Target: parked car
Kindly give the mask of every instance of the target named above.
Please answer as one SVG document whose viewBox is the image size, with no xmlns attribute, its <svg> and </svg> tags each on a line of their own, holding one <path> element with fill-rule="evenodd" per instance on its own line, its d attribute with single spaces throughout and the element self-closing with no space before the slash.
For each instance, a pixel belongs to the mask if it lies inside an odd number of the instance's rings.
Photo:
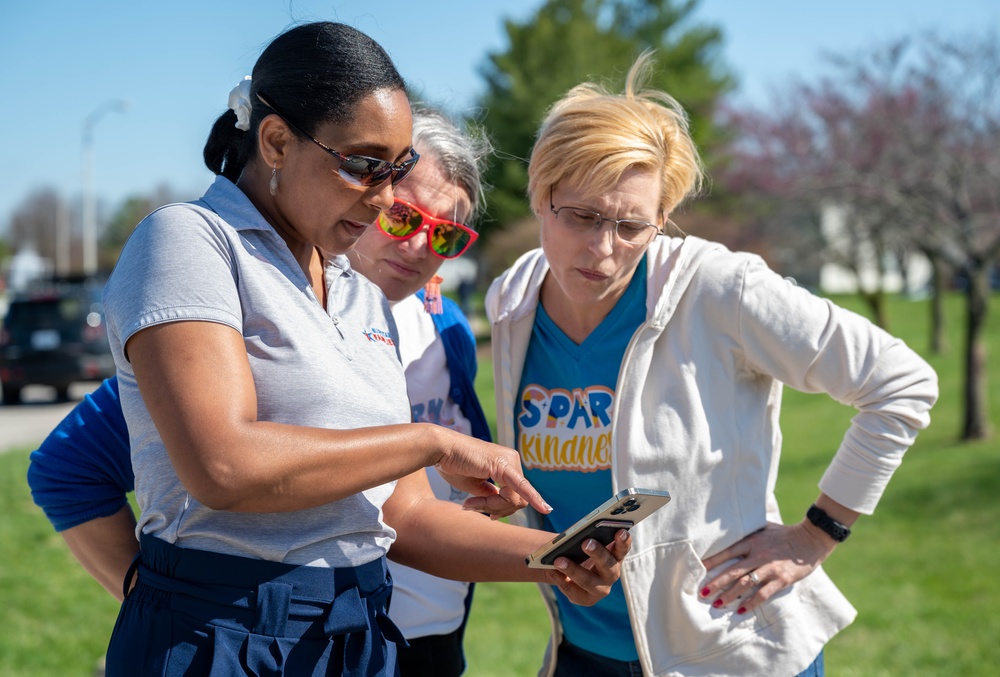
<svg viewBox="0 0 1000 677">
<path fill-rule="evenodd" d="M 21 392 L 24 386 L 38 384 L 55 387 L 58 399 L 66 399 L 72 382 L 101 380 L 114 374 L 115 368 L 107 336 L 104 312 L 101 303 L 102 283 L 87 282 L 83 283 L 54 283 L 16 295 L 11 299 L 0 333 L 0 385 L 4 404 L 13 404 L 21 401 Z"/>
</svg>

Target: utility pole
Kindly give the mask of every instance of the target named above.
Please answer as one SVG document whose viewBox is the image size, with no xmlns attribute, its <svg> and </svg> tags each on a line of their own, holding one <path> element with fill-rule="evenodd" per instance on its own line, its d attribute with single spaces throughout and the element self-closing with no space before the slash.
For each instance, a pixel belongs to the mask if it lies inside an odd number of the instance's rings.
<svg viewBox="0 0 1000 677">
<path fill-rule="evenodd" d="M 128 101 L 121 99 L 113 99 L 105 102 L 99 106 L 84 120 L 82 128 L 82 223 L 83 269 L 84 275 L 94 275 L 98 268 L 97 245 L 96 202 L 94 177 L 93 130 L 98 121 L 110 112 L 125 112 L 130 105 Z"/>
<path fill-rule="evenodd" d="M 55 272 L 57 276 L 69 276 L 71 272 L 71 263 L 70 258 L 71 246 L 70 219 L 68 206 L 60 195 L 57 200 L 56 229 Z"/>
</svg>

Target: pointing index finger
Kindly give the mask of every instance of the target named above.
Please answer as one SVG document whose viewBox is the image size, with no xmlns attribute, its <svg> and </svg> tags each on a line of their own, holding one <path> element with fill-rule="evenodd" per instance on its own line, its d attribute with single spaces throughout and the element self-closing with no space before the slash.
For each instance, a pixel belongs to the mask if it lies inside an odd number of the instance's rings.
<svg viewBox="0 0 1000 677">
<path fill-rule="evenodd" d="M 508 487 L 526 500 L 534 508 L 544 514 L 552 513 L 552 507 L 542 498 L 540 494 L 520 472 L 509 464 L 503 463 L 499 469 L 499 477 L 493 478 L 503 487 Z"/>
</svg>

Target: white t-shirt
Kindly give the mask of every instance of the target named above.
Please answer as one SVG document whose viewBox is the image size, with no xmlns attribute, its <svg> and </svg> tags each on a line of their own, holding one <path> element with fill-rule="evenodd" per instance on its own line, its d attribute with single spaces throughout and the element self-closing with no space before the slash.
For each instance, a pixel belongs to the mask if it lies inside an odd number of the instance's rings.
<svg viewBox="0 0 1000 677">
<path fill-rule="evenodd" d="M 398 328 L 400 353 L 405 375 L 413 421 L 434 423 L 471 435 L 471 425 L 450 395 L 450 380 L 445 352 L 430 315 L 424 311 L 422 302 L 414 295 L 393 305 L 392 312 Z M 389 615 L 407 639 L 452 633 L 460 626 L 465 612 L 464 603 L 468 590 L 468 583 L 439 578 L 390 561 L 389 566 L 394 586 Z M 448 485 L 433 468 L 425 468 L 436 498 L 461 504 L 469 495 Z"/>
</svg>

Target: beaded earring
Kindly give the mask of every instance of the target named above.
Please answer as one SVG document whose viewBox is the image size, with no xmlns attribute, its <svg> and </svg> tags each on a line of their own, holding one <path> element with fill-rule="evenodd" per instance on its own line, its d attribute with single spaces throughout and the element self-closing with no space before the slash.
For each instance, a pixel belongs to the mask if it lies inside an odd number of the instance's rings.
<svg viewBox="0 0 1000 677">
<path fill-rule="evenodd" d="M 276 196 L 277 192 L 278 184 L 278 180 L 276 172 L 276 163 L 274 163 L 272 169 L 272 173 L 271 178 L 269 184 L 269 191 L 271 196 Z"/>
</svg>

